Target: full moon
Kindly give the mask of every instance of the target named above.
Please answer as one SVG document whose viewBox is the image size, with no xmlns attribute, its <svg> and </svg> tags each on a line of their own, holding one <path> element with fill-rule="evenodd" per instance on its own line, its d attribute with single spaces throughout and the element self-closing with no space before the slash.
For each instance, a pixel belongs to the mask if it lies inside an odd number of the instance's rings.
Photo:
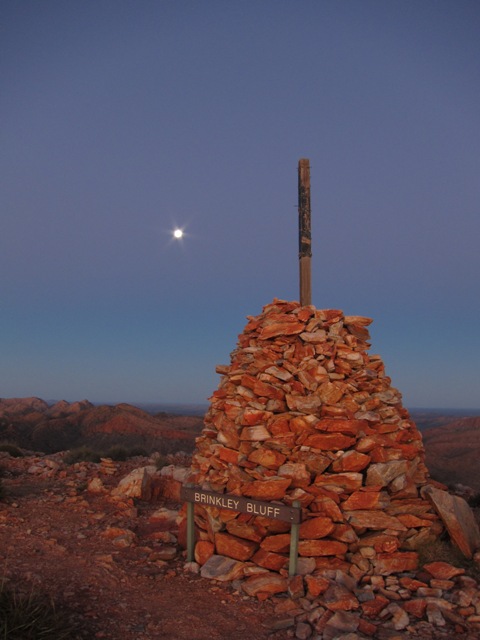
<svg viewBox="0 0 480 640">
<path fill-rule="evenodd" d="M 183 236 L 183 230 L 178 228 L 174 230 L 173 234 L 174 238 L 179 239 L 181 239 Z"/>
</svg>

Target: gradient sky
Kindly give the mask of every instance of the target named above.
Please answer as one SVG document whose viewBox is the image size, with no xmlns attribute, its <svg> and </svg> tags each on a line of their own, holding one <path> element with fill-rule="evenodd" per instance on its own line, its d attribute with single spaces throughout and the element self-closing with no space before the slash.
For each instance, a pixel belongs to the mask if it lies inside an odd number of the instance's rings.
<svg viewBox="0 0 480 640">
<path fill-rule="evenodd" d="M 200 0 L 3 0 L 0 4 L 0 396 L 116 402 L 205 402 L 220 382 L 214 365 L 226 364 L 249 315 L 257 315 L 274 297 L 298 300 L 297 159 L 310 158 L 312 190 L 312 298 L 316 308 L 336 308 L 373 318 L 371 352 L 380 354 L 407 407 L 480 408 L 480 160 L 480 3 L 476 0 Z M 176 225 L 186 232 L 181 242 L 171 239 Z"/>
</svg>

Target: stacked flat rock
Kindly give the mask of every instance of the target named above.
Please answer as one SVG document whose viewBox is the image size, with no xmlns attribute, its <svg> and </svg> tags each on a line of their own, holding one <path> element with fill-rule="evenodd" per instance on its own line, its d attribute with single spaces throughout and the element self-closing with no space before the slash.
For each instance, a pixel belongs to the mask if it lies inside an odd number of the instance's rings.
<svg viewBox="0 0 480 640">
<path fill-rule="evenodd" d="M 344 315 L 340 310 L 323 310 L 275 299 L 258 317 L 250 317 L 227 366 L 216 367 L 222 378 L 211 400 L 202 434 L 197 440 L 189 481 L 204 489 L 266 501 L 276 501 L 289 505 L 298 500 L 302 508 L 299 548 L 299 571 L 305 574 L 325 570 L 344 570 L 358 580 L 367 575 L 387 575 L 416 569 L 418 547 L 438 537 L 443 527 L 429 502 L 421 497 L 419 490 L 429 482 L 421 436 L 401 402 L 401 396 L 386 375 L 381 357 L 368 354 L 370 318 Z M 246 564 L 285 574 L 288 562 L 290 524 L 257 516 L 197 505 L 195 519 L 197 527 L 196 561 L 203 565 L 212 555 L 225 556 Z"/>
</svg>

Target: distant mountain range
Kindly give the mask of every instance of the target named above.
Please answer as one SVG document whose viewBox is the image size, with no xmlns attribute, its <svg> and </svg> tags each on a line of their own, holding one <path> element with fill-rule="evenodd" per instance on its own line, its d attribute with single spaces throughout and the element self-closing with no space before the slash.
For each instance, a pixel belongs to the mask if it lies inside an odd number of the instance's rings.
<svg viewBox="0 0 480 640">
<path fill-rule="evenodd" d="M 50 404 L 38 398 L 24 398 L 0 399 L 0 440 L 12 442 L 23 448 L 50 453 L 85 446 L 104 451 L 114 445 L 122 445 L 126 447 L 142 447 L 148 452 L 154 450 L 164 453 L 181 449 L 188 451 L 193 449 L 195 438 L 200 432 L 204 423 L 199 415 L 181 415 L 164 412 L 152 413 L 125 403 L 114 405 L 94 405 L 87 400 L 71 403 L 61 401 Z"/>
</svg>

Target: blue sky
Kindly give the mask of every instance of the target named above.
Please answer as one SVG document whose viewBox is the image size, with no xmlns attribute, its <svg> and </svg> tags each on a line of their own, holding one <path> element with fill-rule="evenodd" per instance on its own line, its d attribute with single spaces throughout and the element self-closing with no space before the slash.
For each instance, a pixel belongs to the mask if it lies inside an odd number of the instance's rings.
<svg viewBox="0 0 480 640">
<path fill-rule="evenodd" d="M 480 208 L 480 5 L 474 0 L 334 0 L 153 1 L 149 0 L 4 0 L 0 6 L 0 355 L 0 397 L 27 396 L 113 402 L 204 402 L 218 385 L 215 364 L 226 364 L 247 319 L 275 297 L 298 300 L 297 161 L 310 158 L 312 190 L 312 300 L 317 308 L 333 308 L 373 317 L 371 352 L 380 354 L 407 407 L 480 408 L 479 338 Z M 186 232 L 181 242 L 171 239 L 176 225 Z"/>
</svg>

